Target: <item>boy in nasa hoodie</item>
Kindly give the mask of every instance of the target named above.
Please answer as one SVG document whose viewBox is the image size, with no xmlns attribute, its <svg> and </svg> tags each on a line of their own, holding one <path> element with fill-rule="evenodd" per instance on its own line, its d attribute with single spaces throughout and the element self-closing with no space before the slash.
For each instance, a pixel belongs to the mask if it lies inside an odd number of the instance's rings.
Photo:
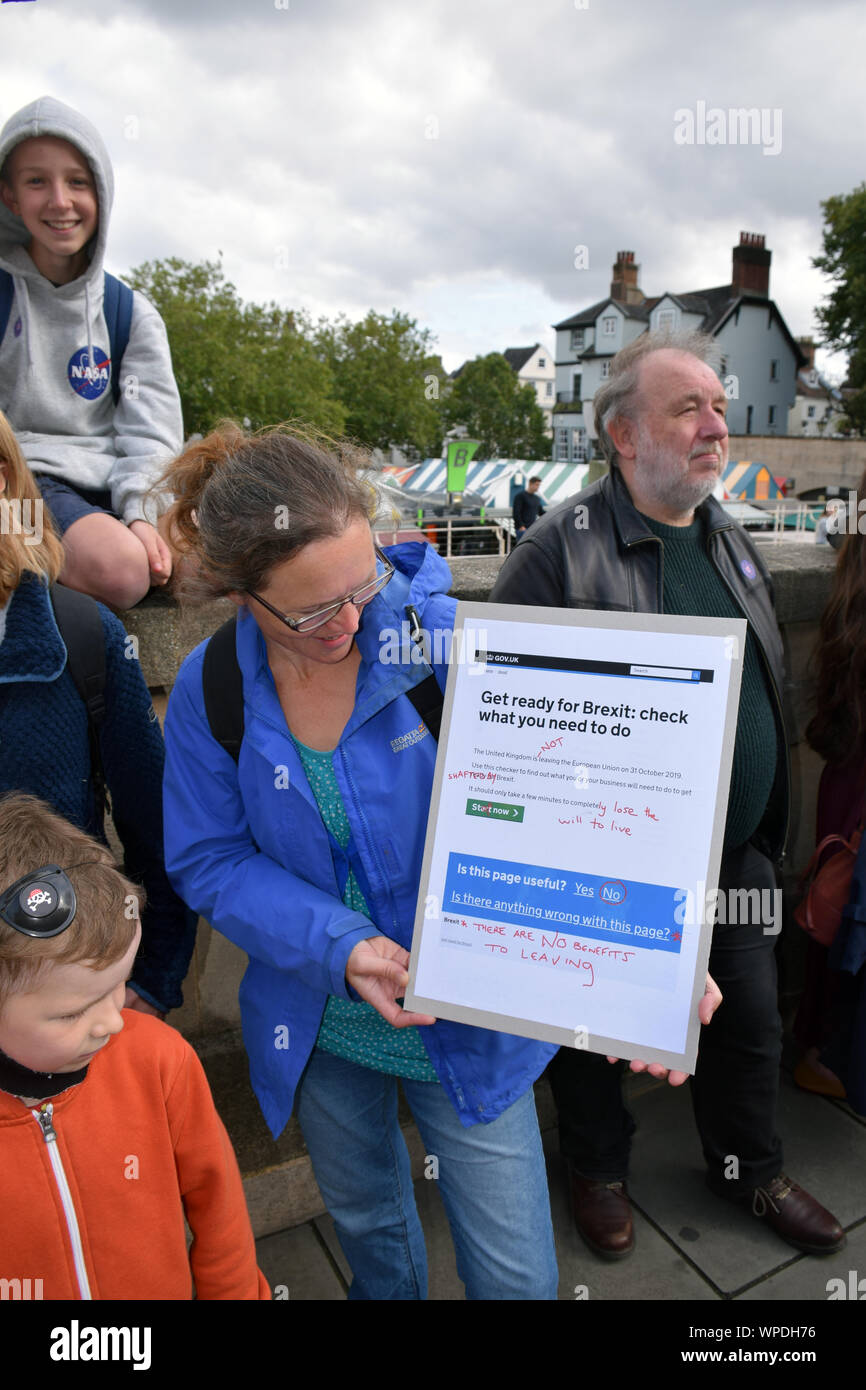
<svg viewBox="0 0 866 1390">
<path fill-rule="evenodd" d="M 113 193 L 113 175 L 108 153 L 97 130 L 75 110 L 50 97 L 42 97 L 11 116 L 0 134 L 0 271 L 11 277 L 12 303 L 0 346 L 0 407 L 9 419 L 63 539 L 66 559 L 61 581 L 116 607 L 127 608 L 139 601 L 153 584 L 166 583 L 171 571 L 171 552 L 145 511 L 145 494 L 182 443 L 181 411 L 164 324 L 154 306 L 134 291 L 128 343 L 115 370 L 121 388 L 116 405 L 111 385 L 110 338 L 103 309 L 105 248 Z"/>
</svg>

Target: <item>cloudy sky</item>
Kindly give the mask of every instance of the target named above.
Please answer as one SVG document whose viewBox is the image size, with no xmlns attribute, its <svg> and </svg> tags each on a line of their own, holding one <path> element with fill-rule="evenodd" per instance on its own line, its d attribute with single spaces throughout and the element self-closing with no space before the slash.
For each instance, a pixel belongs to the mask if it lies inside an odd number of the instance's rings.
<svg viewBox="0 0 866 1390">
<path fill-rule="evenodd" d="M 553 348 L 551 324 L 607 294 L 616 251 L 634 250 L 645 294 L 695 289 L 729 281 L 731 249 L 742 230 L 763 233 L 773 254 L 770 289 L 794 335 L 815 331 L 813 311 L 827 287 L 809 259 L 821 250 L 821 200 L 863 182 L 865 7 L 855 0 L 551 0 L 115 0 L 96 9 L 64 0 L 0 4 L 0 120 L 44 92 L 79 108 L 101 128 L 115 165 L 117 190 L 108 265 L 119 274 L 145 260 L 173 256 L 193 261 L 218 257 L 243 297 L 304 308 L 315 317 L 401 309 L 432 330 L 447 369 L 476 354 L 540 340 Z M 764 111 L 764 131 L 745 144 L 711 112 L 743 107 Z M 844 360 L 822 359 L 840 373 Z"/>
</svg>

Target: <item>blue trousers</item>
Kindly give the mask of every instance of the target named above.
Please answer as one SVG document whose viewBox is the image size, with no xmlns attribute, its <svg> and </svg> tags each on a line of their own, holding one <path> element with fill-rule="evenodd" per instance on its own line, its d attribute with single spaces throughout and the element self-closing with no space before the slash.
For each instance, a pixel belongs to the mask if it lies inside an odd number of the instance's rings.
<svg viewBox="0 0 866 1390">
<path fill-rule="evenodd" d="M 427 1291 L 426 1247 L 415 1204 L 408 1152 L 398 1122 L 398 1079 L 315 1049 L 299 1088 L 297 1112 L 318 1183 L 353 1275 L 349 1299 L 400 1300 L 425 1299 Z M 554 1300 L 557 1295 L 558 1280 L 544 1158 L 531 1088 L 493 1122 L 464 1129 L 442 1087 L 436 1082 L 400 1080 L 425 1146 L 428 1170 L 439 1186 L 454 1241 L 458 1271 L 469 1299 L 510 1300 Z"/>
</svg>

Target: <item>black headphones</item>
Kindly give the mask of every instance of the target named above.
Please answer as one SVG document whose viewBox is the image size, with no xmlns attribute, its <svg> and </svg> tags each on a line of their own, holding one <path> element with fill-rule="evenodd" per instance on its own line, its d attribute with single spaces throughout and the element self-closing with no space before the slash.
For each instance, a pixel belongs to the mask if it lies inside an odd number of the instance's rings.
<svg viewBox="0 0 866 1390">
<path fill-rule="evenodd" d="M 0 917 L 15 930 L 34 938 L 56 936 L 65 930 L 74 919 L 77 909 L 77 901 L 73 886 L 64 871 L 57 864 L 49 864 L 20 878 L 0 895 Z"/>
</svg>

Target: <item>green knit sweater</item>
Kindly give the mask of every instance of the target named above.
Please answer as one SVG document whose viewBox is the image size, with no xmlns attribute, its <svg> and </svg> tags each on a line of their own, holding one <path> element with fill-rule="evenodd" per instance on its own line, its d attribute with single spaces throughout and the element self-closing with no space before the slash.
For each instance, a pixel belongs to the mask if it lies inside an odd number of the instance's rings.
<svg viewBox="0 0 866 1390">
<path fill-rule="evenodd" d="M 743 844 L 753 835 L 763 817 L 772 788 L 779 750 L 772 698 L 751 625 L 747 633 L 724 845 L 726 852 Z M 700 517 L 685 527 L 670 526 L 644 516 L 646 523 L 663 542 L 663 610 L 670 614 L 741 618 L 747 616 L 735 600 L 709 558 L 703 524 Z"/>
</svg>

